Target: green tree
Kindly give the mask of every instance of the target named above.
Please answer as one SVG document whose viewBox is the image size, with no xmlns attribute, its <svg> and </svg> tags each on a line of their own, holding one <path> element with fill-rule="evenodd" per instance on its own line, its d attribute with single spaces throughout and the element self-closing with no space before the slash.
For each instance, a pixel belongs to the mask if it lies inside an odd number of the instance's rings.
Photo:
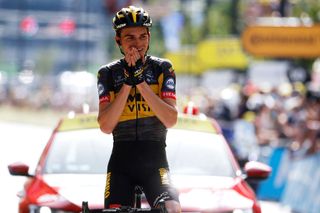
<svg viewBox="0 0 320 213">
<path fill-rule="evenodd" d="M 290 5 L 292 13 L 291 15 L 295 17 L 299 17 L 308 16 L 314 21 L 312 22 L 319 23 L 320 21 L 320 0 L 295 0 L 297 1 L 292 1 L 291 5 Z"/>
</svg>

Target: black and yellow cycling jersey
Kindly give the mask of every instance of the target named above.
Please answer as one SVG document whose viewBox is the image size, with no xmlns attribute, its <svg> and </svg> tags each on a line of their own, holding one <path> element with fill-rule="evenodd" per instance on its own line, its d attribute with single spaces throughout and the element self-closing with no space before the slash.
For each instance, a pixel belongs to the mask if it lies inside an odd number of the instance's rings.
<svg viewBox="0 0 320 213">
<path fill-rule="evenodd" d="M 166 128 L 155 115 L 136 87 L 132 87 L 125 107 L 117 125 L 113 131 L 114 141 L 129 141 L 133 140 L 138 141 L 165 141 L 166 133 L 167 132 Z M 152 56 L 147 56 L 143 69 L 144 78 L 155 94 L 162 98 L 176 98 L 175 85 L 176 80 L 174 70 L 171 64 L 168 60 L 163 59 Z M 124 59 L 120 59 L 109 64 L 102 66 L 98 73 L 98 81 L 99 103 L 108 102 L 112 102 L 117 96 L 125 80 L 124 71 L 125 67 L 125 63 Z"/>
</svg>

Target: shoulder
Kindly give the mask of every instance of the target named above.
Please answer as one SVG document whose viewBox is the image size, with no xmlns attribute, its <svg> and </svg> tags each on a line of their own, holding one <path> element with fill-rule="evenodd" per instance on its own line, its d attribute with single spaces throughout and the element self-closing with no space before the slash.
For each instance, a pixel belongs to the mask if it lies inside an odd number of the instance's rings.
<svg viewBox="0 0 320 213">
<path fill-rule="evenodd" d="M 149 56 L 149 60 L 158 65 L 164 67 L 172 67 L 172 63 L 169 59 L 152 56 Z"/>
<path fill-rule="evenodd" d="M 174 78 L 175 74 L 174 69 L 170 60 L 163 58 L 156 57 L 152 56 L 150 56 L 149 61 L 150 59 L 151 63 L 155 64 L 156 70 L 160 71 L 159 72 L 159 73 L 163 73 L 166 76 L 173 76 Z"/>
<path fill-rule="evenodd" d="M 121 60 L 116 60 L 114 61 L 113 61 L 107 64 L 101 66 L 98 70 L 98 75 L 105 75 L 112 72 L 112 70 L 118 69 L 122 66 L 121 64 Z"/>
<path fill-rule="evenodd" d="M 118 67 L 121 66 L 121 60 L 116 60 L 114 61 L 113 61 L 107 64 L 103 65 L 99 68 L 99 71 L 105 71 L 113 69 Z"/>
</svg>

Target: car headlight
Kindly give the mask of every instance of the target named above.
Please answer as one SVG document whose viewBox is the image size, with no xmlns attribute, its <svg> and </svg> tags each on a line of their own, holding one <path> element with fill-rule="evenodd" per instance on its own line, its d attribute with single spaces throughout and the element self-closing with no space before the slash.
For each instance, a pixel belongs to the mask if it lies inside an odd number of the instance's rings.
<svg viewBox="0 0 320 213">
<path fill-rule="evenodd" d="M 251 209 L 237 209 L 232 211 L 234 212 L 232 213 L 253 213 L 253 210 Z"/>
</svg>

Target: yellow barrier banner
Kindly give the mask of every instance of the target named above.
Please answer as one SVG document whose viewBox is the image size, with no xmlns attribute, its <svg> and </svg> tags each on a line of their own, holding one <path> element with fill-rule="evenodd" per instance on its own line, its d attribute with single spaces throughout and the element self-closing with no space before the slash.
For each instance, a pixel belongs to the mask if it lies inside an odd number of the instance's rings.
<svg viewBox="0 0 320 213">
<path fill-rule="evenodd" d="M 320 56 L 320 25 L 306 27 L 308 26 L 251 26 L 246 28 L 243 33 L 241 38 L 243 47 L 247 52 L 255 56 L 270 57 L 300 58 L 315 58 Z"/>
<path fill-rule="evenodd" d="M 237 38 L 213 38 L 215 39 L 206 40 L 199 43 L 197 47 L 199 60 L 203 65 L 206 69 L 215 68 L 230 68 L 243 69 L 247 67 L 248 63 L 248 58 L 244 53 L 242 49 L 240 40 Z"/>
<path fill-rule="evenodd" d="M 200 74 L 210 69 L 230 68 L 231 69 L 243 69 L 247 67 L 248 63 L 248 59 L 242 49 L 240 40 L 237 38 L 215 38 L 202 41 L 198 45 L 193 48 L 187 48 L 180 50 L 176 52 L 168 52 L 163 56 L 167 58 L 172 62 L 176 72 L 179 73 L 185 73 Z"/>
<path fill-rule="evenodd" d="M 202 65 L 198 61 L 196 54 L 196 51 L 193 49 L 184 49 L 186 50 L 181 50 L 177 52 L 170 52 L 166 53 L 164 57 L 170 60 L 173 64 L 174 69 L 176 73 L 184 73 L 189 74 L 187 73 L 194 74 L 201 74 L 204 70 Z"/>
</svg>

